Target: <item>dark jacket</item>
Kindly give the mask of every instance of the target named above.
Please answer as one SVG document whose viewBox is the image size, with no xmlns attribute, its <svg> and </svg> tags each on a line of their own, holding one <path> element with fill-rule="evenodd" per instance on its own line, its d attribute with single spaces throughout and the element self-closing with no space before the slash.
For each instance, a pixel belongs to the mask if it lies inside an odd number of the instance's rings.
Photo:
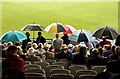
<svg viewBox="0 0 120 79">
<path fill-rule="evenodd" d="M 45 38 L 41 36 L 41 38 L 39 37 L 38 36 L 36 42 L 37 44 L 42 43 L 44 46 L 44 44 L 46 41 L 46 39 Z"/>
<path fill-rule="evenodd" d="M 88 66 L 93 65 L 106 65 L 107 64 L 107 60 L 105 58 L 97 57 L 92 57 L 88 59 Z"/>
<path fill-rule="evenodd" d="M 83 56 L 79 54 L 76 54 L 74 57 L 73 55 L 72 64 L 87 64 L 87 60 L 86 57 Z"/>
<path fill-rule="evenodd" d="M 64 51 L 63 51 L 57 55 L 57 59 L 67 59 L 68 56 L 69 58 L 69 54 L 68 53 L 64 53 Z"/>
<path fill-rule="evenodd" d="M 63 39 L 63 44 L 64 44 L 68 45 L 70 42 L 68 39 L 68 35 L 64 35 L 61 39 Z"/>
</svg>

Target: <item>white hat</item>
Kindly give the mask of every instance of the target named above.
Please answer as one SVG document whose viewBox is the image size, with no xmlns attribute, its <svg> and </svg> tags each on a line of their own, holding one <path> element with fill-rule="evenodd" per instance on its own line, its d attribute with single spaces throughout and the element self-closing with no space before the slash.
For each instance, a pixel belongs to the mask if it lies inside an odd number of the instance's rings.
<svg viewBox="0 0 120 79">
<path fill-rule="evenodd" d="M 80 42 L 79 46 L 82 47 L 87 47 L 85 43 L 84 42 Z"/>
<path fill-rule="evenodd" d="M 69 44 L 68 47 L 70 49 L 75 47 L 71 44 Z"/>
<path fill-rule="evenodd" d="M 49 48 L 50 46 L 47 42 L 44 44 L 44 48 Z"/>
</svg>

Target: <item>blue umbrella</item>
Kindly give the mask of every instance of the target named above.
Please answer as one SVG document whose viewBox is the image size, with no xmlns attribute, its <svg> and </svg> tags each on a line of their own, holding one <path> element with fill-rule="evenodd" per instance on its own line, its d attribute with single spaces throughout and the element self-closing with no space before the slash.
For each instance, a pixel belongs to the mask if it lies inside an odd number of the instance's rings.
<svg viewBox="0 0 120 79">
<path fill-rule="evenodd" d="M 69 39 L 70 41 L 77 42 L 87 42 L 95 39 L 96 38 L 92 37 L 92 33 L 90 31 L 82 30 L 77 30 L 73 32 Z"/>
<path fill-rule="evenodd" d="M 7 32 L 0 37 L 0 41 L 7 42 L 22 42 L 23 40 L 27 39 L 27 37 L 23 32 L 17 31 L 10 31 L 8 32 Z"/>
</svg>

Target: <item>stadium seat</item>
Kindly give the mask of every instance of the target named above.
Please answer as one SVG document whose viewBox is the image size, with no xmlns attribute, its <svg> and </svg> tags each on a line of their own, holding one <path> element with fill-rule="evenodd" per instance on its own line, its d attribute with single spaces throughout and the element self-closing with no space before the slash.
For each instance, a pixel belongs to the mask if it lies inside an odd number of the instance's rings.
<svg viewBox="0 0 120 79">
<path fill-rule="evenodd" d="M 52 63 L 56 62 L 56 60 L 48 59 L 47 59 L 43 62 L 48 62 L 51 66 L 52 64 Z"/>
<path fill-rule="evenodd" d="M 63 62 L 67 63 L 68 62 L 67 59 L 61 59 L 57 62 Z"/>
<path fill-rule="evenodd" d="M 25 66 L 27 64 L 31 64 L 31 62 L 29 61 L 25 61 Z"/>
<path fill-rule="evenodd" d="M 50 72 L 50 74 L 71 74 L 70 70 L 64 69 L 51 69 Z"/>
<path fill-rule="evenodd" d="M 95 70 L 97 73 L 98 74 L 102 72 L 106 69 L 106 66 L 92 66 L 92 70 Z"/>
<path fill-rule="evenodd" d="M 80 75 L 78 79 L 94 79 L 96 75 L 91 75 L 87 74 L 89 75 Z"/>
<path fill-rule="evenodd" d="M 97 75 L 97 72 L 93 70 L 78 70 L 77 69 L 75 78 L 78 79 L 80 77 L 78 76 L 84 75 L 88 75 L 86 74 L 93 75 Z"/>
<path fill-rule="evenodd" d="M 65 67 L 63 68 L 67 68 L 67 63 L 63 62 L 55 62 L 51 65 L 60 65 Z"/>
<path fill-rule="evenodd" d="M 74 79 L 74 76 L 70 74 L 52 74 L 50 77 L 50 79 Z"/>
<path fill-rule="evenodd" d="M 39 65 L 43 68 L 41 69 L 46 69 L 46 65 L 47 66 L 51 65 L 47 62 L 43 62 L 37 61 L 39 62 L 35 62 L 33 63 Z"/>
<path fill-rule="evenodd" d="M 50 77 L 50 70 L 53 69 L 64 69 L 64 67 L 63 66 L 55 65 L 50 65 L 48 66 L 47 66 L 45 71 L 46 71 L 47 78 L 48 77 Z"/>
<path fill-rule="evenodd" d="M 25 74 L 27 78 L 28 79 L 46 79 L 46 76 L 42 74 L 38 73 L 25 73 Z"/>
<path fill-rule="evenodd" d="M 75 76 L 76 75 L 76 71 L 79 70 L 87 70 L 86 66 L 78 65 L 73 65 L 69 66 L 69 68 L 70 72 L 71 70 L 71 74 Z"/>
<path fill-rule="evenodd" d="M 26 69 L 25 73 L 40 73 L 46 75 L 45 70 L 43 69 L 33 69 L 29 68 L 31 69 Z"/>
<path fill-rule="evenodd" d="M 24 66 L 24 71 L 23 69 L 24 72 L 29 69 L 42 69 L 40 65 L 31 64 L 31 65 L 28 64 Z"/>
</svg>

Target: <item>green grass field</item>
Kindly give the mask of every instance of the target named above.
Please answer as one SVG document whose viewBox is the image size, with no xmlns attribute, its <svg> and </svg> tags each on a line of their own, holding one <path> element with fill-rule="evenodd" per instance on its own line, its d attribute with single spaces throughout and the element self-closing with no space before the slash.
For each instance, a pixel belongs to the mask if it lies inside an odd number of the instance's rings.
<svg viewBox="0 0 120 79">
<path fill-rule="evenodd" d="M 52 23 L 59 22 L 64 24 L 68 24 L 74 27 L 78 30 L 79 28 L 80 30 L 83 29 L 88 30 L 92 32 L 96 29 L 103 26 L 108 26 L 113 28 L 117 30 L 118 30 L 118 3 L 116 2 L 3 2 L 2 5 L 2 34 L 3 34 L 8 31 L 12 30 L 16 30 L 20 31 L 22 27 L 23 27 L 28 24 L 32 24 L 34 22 L 41 25 L 45 28 L 46 27 L 50 24 Z M 51 33 L 43 32 L 43 36 L 46 38 L 54 38 L 55 36 L 55 35 Z M 35 32 L 35 37 L 37 37 L 37 32 Z M 31 34 L 31 38 L 32 36 L 32 32 L 30 32 Z M 26 32 L 25 30 L 24 32 Z"/>
</svg>

